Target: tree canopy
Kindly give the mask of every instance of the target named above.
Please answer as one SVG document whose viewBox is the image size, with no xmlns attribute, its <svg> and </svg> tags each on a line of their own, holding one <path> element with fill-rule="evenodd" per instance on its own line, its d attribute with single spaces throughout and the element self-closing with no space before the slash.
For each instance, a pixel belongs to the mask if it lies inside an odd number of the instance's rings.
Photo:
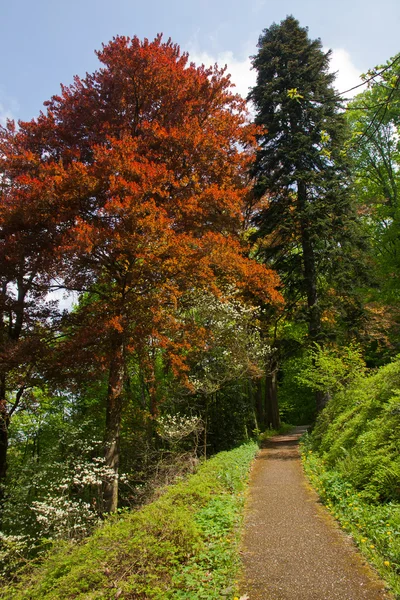
<svg viewBox="0 0 400 600">
<path fill-rule="evenodd" d="M 33 175 L 22 174 L 24 192 L 34 204 L 31 208 L 56 222 L 58 260 L 56 274 L 66 289 L 86 293 L 86 303 L 74 317 L 77 332 L 66 340 L 68 352 L 89 348 L 92 361 L 99 361 L 108 374 L 106 438 L 106 464 L 118 472 L 118 445 L 127 358 L 131 353 L 139 357 L 145 371 L 151 395 L 154 395 L 152 353 L 158 349 L 165 353 L 167 363 L 176 376 L 186 373 L 185 355 L 192 344 L 202 338 L 194 325 L 179 318 L 178 305 L 183 294 L 192 289 L 203 288 L 218 296 L 222 293 L 221 283 L 231 283 L 244 293 L 251 293 L 268 303 L 279 304 L 278 279 L 274 272 L 246 256 L 246 249 L 240 239 L 242 211 L 249 190 L 248 171 L 255 143 L 253 126 L 249 121 L 244 101 L 231 92 L 229 79 L 222 70 L 194 66 L 175 44 L 158 37 L 153 41 L 117 37 L 98 53 L 102 68 L 84 79 L 76 78 L 73 84 L 46 103 L 47 113 L 28 123 L 20 123 L 16 132 L 11 125 L 2 132 L 3 139 L 23 150 L 4 158 L 3 164 L 9 171 L 11 161 L 23 161 L 25 152 L 33 166 Z M 117 480 L 115 476 L 114 489 L 106 491 L 110 510 L 116 508 Z M 12 198 L 15 190 L 8 188 L 7 195 Z M 13 205 L 7 202 L 6 209 L 13 212 Z"/>
</svg>

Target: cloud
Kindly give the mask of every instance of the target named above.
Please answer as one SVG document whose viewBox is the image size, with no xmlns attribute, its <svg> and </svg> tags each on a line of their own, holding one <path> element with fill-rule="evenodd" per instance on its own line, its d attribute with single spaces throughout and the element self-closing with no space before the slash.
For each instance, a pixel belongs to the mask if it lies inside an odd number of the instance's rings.
<svg viewBox="0 0 400 600">
<path fill-rule="evenodd" d="M 228 68 L 227 71 L 231 76 L 231 80 L 235 87 L 234 91 L 240 94 L 245 98 L 247 96 L 250 87 L 254 86 L 256 79 L 256 72 L 251 70 L 251 60 L 247 56 L 241 59 L 236 58 L 232 51 L 225 51 L 214 56 L 206 52 L 191 51 L 189 54 L 189 59 L 197 65 L 203 64 L 207 67 L 216 63 L 221 67 L 222 67 L 226 64 Z"/>
<path fill-rule="evenodd" d="M 18 121 L 16 116 L 18 113 L 20 108 L 18 102 L 13 98 L 4 93 L 5 92 L 0 88 L 0 124 L 4 126 L 6 123 L 7 119 Z"/>
<path fill-rule="evenodd" d="M 232 81 L 236 87 L 236 91 L 242 95 L 242 97 L 246 97 L 250 88 L 254 86 L 256 82 L 256 71 L 251 69 L 251 61 L 249 57 L 237 58 L 232 51 L 226 51 L 213 55 L 209 53 L 194 50 L 189 53 L 190 59 L 198 65 L 203 64 L 207 67 L 216 63 L 220 66 L 227 65 Z M 340 93 L 357 85 L 361 82 L 360 78 L 361 72 L 352 62 L 350 55 L 344 48 L 339 48 L 332 51 L 330 70 L 338 73 L 334 85 Z M 345 97 L 351 97 L 360 92 L 362 88 L 347 93 Z M 255 54 L 255 49 L 249 45 L 247 55 Z"/>
<path fill-rule="evenodd" d="M 12 119 L 14 118 L 12 113 L 10 109 L 7 109 L 1 102 L 0 104 L 0 124 L 4 126 L 6 125 L 7 118 L 8 119 Z"/>
<path fill-rule="evenodd" d="M 361 83 L 360 77 L 361 71 L 353 64 L 349 53 L 343 48 L 332 49 L 330 68 L 330 72 L 337 72 L 337 77 L 334 84 L 339 93 L 343 92 Z M 361 92 L 363 88 L 359 88 L 345 94 L 345 98 L 349 98 Z"/>
</svg>

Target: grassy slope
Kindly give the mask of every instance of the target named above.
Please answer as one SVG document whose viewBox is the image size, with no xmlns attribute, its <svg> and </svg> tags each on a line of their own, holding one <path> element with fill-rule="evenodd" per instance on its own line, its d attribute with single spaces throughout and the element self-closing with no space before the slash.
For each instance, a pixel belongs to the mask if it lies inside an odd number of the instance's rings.
<svg viewBox="0 0 400 600">
<path fill-rule="evenodd" d="M 0 597 L 10 599 L 56 599 L 79 598 L 92 599 L 103 598 L 208 599 L 219 598 L 225 590 L 227 599 L 234 597 L 234 578 L 238 568 L 238 537 L 246 483 L 251 462 L 258 448 L 254 442 L 228 452 L 222 452 L 201 466 L 198 472 L 187 480 L 171 487 L 160 499 L 138 511 L 110 521 L 82 544 L 74 547 L 66 545 L 52 552 L 41 565 L 29 569 L 18 585 L 7 587 L 0 593 Z"/>
<path fill-rule="evenodd" d="M 320 417 L 310 439 L 305 443 L 303 458 L 307 474 L 327 506 L 346 530 L 350 532 L 361 549 L 374 564 L 400 598 L 400 379 L 400 362 L 398 359 L 334 397 Z"/>
</svg>

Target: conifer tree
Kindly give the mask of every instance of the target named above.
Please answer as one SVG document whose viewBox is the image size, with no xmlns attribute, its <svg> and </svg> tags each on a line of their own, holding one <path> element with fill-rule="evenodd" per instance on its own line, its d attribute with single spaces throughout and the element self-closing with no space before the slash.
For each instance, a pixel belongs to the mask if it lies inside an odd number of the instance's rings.
<svg viewBox="0 0 400 600">
<path fill-rule="evenodd" d="M 257 83 L 248 96 L 256 108 L 256 123 L 264 128 L 259 138 L 260 146 L 253 171 L 255 179 L 255 195 L 262 202 L 255 218 L 260 256 L 278 271 L 284 283 L 288 308 L 304 306 L 310 341 L 322 341 L 324 336 L 321 318 L 329 300 L 328 290 L 333 281 L 336 296 L 355 282 L 354 249 L 356 245 L 356 217 L 349 192 L 350 177 L 346 156 L 343 149 L 347 133 L 339 96 L 333 86 L 335 75 L 328 71 L 330 52 L 323 52 L 321 40 L 309 40 L 307 28 L 302 28 L 293 16 L 288 16 L 285 20 L 264 30 L 259 39 L 257 55 L 253 57 L 253 66 L 257 71 Z"/>
</svg>

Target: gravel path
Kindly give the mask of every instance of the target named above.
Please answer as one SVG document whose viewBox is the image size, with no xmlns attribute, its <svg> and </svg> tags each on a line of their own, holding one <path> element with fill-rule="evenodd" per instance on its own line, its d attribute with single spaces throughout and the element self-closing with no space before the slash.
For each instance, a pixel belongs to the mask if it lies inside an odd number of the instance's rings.
<svg viewBox="0 0 400 600">
<path fill-rule="evenodd" d="M 306 428 L 296 428 L 290 435 L 272 437 L 258 456 L 251 474 L 249 496 L 245 517 L 245 530 L 242 548 L 242 555 L 245 567 L 241 588 L 243 596 L 253 600 L 380 600 L 392 598 L 385 591 L 385 586 L 367 565 L 348 536 L 341 530 L 325 508 L 318 501 L 318 496 L 307 483 L 303 473 L 298 448 L 298 439 Z"/>
</svg>

